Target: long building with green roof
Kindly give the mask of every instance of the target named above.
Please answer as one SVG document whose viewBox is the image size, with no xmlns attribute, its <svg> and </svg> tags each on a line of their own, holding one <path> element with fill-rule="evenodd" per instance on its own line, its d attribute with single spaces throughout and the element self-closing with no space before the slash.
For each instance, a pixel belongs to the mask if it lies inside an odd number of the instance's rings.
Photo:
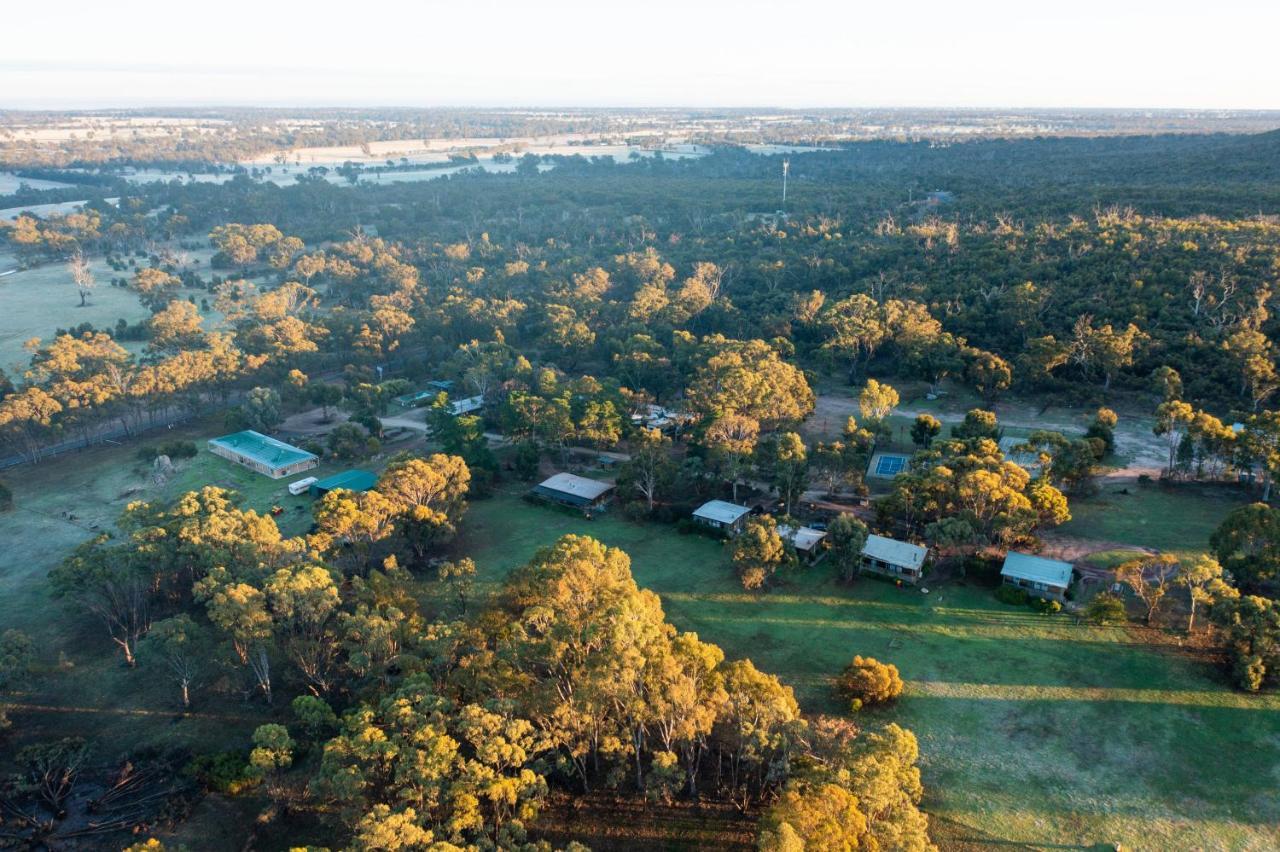
<svg viewBox="0 0 1280 852">
<path fill-rule="evenodd" d="M 275 479 L 283 478 L 316 467 L 320 459 L 314 454 L 252 430 L 246 430 L 207 441 L 210 452 Z"/>
</svg>

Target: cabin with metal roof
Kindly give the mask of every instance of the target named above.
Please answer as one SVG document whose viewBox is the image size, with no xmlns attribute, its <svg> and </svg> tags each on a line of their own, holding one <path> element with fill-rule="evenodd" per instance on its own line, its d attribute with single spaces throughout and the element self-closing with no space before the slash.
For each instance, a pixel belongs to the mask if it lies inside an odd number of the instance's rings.
<svg viewBox="0 0 1280 852">
<path fill-rule="evenodd" d="M 880 574 L 912 584 L 919 582 L 928 552 L 927 548 L 913 544 L 878 535 L 873 534 L 868 536 L 861 552 L 860 570 Z"/>
<path fill-rule="evenodd" d="M 693 512 L 692 516 L 696 522 L 710 528 L 720 530 L 731 535 L 735 535 L 741 532 L 745 526 L 746 519 L 751 510 L 747 507 L 721 500 L 712 500 L 705 503 Z"/>
<path fill-rule="evenodd" d="M 246 430 L 209 440 L 207 444 L 209 452 L 275 479 L 284 478 L 315 467 L 319 464 L 319 458 L 314 454 L 252 430 Z"/>
<path fill-rule="evenodd" d="M 826 554 L 826 532 L 805 526 L 795 528 L 781 523 L 777 528 L 777 532 L 782 539 L 790 543 L 796 551 L 797 555 L 811 563 L 815 563 L 821 560 Z"/>
<path fill-rule="evenodd" d="M 369 471 L 360 469 L 349 469 L 317 481 L 311 484 L 310 492 L 313 496 L 322 497 L 330 491 L 345 490 L 356 492 L 363 492 L 371 490 L 377 483 L 378 479 L 377 475 Z"/>
<path fill-rule="evenodd" d="M 568 473 L 558 473 L 540 483 L 531 490 L 532 495 L 563 505 L 569 506 L 587 511 L 602 508 L 611 498 L 614 487 L 613 483 L 583 477 Z"/>
<path fill-rule="evenodd" d="M 1010 551 L 1006 556 L 1001 572 L 1001 577 L 1004 584 L 1023 589 L 1030 595 L 1059 601 L 1065 600 L 1065 594 L 1072 581 L 1073 567 L 1069 562 L 1049 559 L 1018 552 Z"/>
<path fill-rule="evenodd" d="M 477 411 L 483 407 L 484 397 L 479 395 L 448 402 L 450 413 L 455 416 L 459 416 Z"/>
</svg>

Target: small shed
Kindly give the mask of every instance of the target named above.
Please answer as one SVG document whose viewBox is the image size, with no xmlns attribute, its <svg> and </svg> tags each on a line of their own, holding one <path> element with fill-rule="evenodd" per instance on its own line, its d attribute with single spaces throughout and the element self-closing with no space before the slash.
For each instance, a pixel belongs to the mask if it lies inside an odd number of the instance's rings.
<svg viewBox="0 0 1280 852">
<path fill-rule="evenodd" d="M 920 579 L 928 550 L 924 547 L 878 535 L 873 534 L 868 536 L 861 552 L 860 569 L 880 574 L 914 584 Z"/>
<path fill-rule="evenodd" d="M 283 478 L 316 467 L 320 459 L 314 454 L 252 430 L 245 430 L 210 440 L 207 445 L 210 452 L 275 479 Z"/>
<path fill-rule="evenodd" d="M 1001 572 L 1002 581 L 1006 584 L 1026 590 L 1031 595 L 1059 601 L 1065 600 L 1065 594 L 1072 581 L 1073 565 L 1063 561 L 1048 559 L 1024 553 L 1010 551 L 1006 556 Z"/>
<path fill-rule="evenodd" d="M 421 407 L 428 405 L 436 399 L 440 392 L 440 390 L 430 389 L 410 393 L 399 396 L 393 398 L 392 402 L 401 408 L 410 409 Z"/>
<path fill-rule="evenodd" d="M 484 399 L 483 396 L 472 396 L 449 402 L 449 412 L 455 416 L 459 416 L 472 413 L 482 408 Z"/>
<path fill-rule="evenodd" d="M 827 536 L 827 532 L 804 526 L 794 529 L 787 525 L 779 525 L 776 530 L 782 539 L 790 542 L 800 557 L 810 562 L 815 563 L 821 560 L 826 551 L 825 540 Z"/>
<path fill-rule="evenodd" d="M 360 469 L 349 469 L 317 481 L 311 484 L 310 489 L 312 496 L 322 497 L 328 492 L 338 490 L 347 490 L 357 492 L 367 491 L 374 487 L 378 480 L 377 475 L 369 471 Z"/>
<path fill-rule="evenodd" d="M 741 532 L 744 527 L 746 517 L 751 511 L 748 507 L 720 500 L 712 500 L 705 503 L 693 512 L 693 517 L 696 522 L 711 528 L 722 530 L 731 535 Z"/>
<path fill-rule="evenodd" d="M 614 487 L 613 483 L 591 479 L 568 473 L 558 473 L 540 483 L 532 489 L 531 494 L 564 505 L 586 510 L 599 509 L 611 498 Z"/>
</svg>

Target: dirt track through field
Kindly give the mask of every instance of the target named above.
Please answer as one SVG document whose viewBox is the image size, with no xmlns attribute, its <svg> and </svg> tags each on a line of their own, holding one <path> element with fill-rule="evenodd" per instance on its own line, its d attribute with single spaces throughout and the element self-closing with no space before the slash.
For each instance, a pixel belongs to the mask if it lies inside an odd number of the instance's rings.
<svg viewBox="0 0 1280 852">
<path fill-rule="evenodd" d="M 229 714 L 174 710 L 152 710 L 137 708 L 96 707 L 79 705 L 56 705 L 5 701 L 0 703 L 0 709 L 11 712 L 38 713 L 81 713 L 101 715 L 120 716 L 181 718 L 215 720 L 251 724 L 261 721 L 259 717 L 254 717 Z"/>
</svg>

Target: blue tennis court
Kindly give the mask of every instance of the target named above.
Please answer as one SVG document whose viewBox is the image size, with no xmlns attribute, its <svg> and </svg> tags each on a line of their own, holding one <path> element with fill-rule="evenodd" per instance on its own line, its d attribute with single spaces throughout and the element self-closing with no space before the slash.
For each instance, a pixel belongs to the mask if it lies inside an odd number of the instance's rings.
<svg viewBox="0 0 1280 852">
<path fill-rule="evenodd" d="M 870 466 L 869 475 L 877 478 L 892 479 L 905 470 L 910 460 L 910 456 L 898 453 L 880 453 L 874 457 Z"/>
<path fill-rule="evenodd" d="M 876 475 L 884 477 L 893 477 L 900 473 L 906 466 L 906 459 L 895 456 L 882 456 L 878 461 L 876 468 Z"/>
</svg>

